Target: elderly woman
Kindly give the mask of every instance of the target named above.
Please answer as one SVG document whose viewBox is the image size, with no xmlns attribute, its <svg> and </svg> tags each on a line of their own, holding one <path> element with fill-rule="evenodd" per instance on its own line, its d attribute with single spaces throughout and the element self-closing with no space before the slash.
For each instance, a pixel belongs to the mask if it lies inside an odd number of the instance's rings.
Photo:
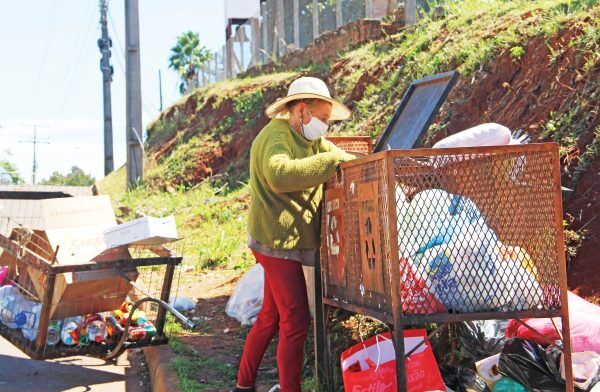
<svg viewBox="0 0 600 392">
<path fill-rule="evenodd" d="M 310 321 L 309 305 L 302 265 L 313 265 L 317 249 L 319 245 L 317 212 L 322 198 L 322 184 L 333 175 L 339 163 L 355 158 L 324 139 L 330 121 L 347 119 L 350 115 L 349 109 L 331 98 L 328 88 L 322 80 L 310 77 L 301 77 L 291 84 L 286 97 L 278 100 L 267 108 L 266 113 L 271 120 L 257 136 L 251 147 L 250 162 L 251 201 L 248 222 L 248 237 L 249 245 L 256 259 L 265 269 L 264 299 L 262 309 L 247 337 L 239 369 L 236 391 L 253 391 L 258 368 L 267 347 L 278 330 L 279 340 L 277 352 L 280 386 L 283 392 L 301 391 L 301 380 L 304 342 L 308 332 Z"/>
</svg>

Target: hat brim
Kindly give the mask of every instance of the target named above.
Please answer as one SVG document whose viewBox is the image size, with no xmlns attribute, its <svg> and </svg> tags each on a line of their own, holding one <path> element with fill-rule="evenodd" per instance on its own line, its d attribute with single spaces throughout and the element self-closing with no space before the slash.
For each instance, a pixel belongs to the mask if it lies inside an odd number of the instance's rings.
<svg viewBox="0 0 600 392">
<path fill-rule="evenodd" d="M 345 120 L 351 117 L 351 111 L 345 105 L 325 96 L 311 93 L 301 93 L 297 94 L 289 95 L 276 101 L 267 107 L 265 112 L 268 118 L 289 118 L 289 113 L 286 106 L 287 103 L 295 100 L 306 99 L 320 99 L 328 102 L 332 104 L 332 111 L 330 117 L 330 121 Z"/>
</svg>

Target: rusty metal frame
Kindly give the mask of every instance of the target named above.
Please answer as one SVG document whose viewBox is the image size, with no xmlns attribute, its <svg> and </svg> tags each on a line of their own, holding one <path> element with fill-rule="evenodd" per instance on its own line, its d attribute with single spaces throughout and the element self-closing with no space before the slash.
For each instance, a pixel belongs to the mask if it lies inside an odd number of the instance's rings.
<svg viewBox="0 0 600 392">
<path fill-rule="evenodd" d="M 139 248 L 144 248 L 156 254 L 162 254 L 162 256 L 112 260 L 69 265 L 54 265 L 49 261 L 27 248 L 1 234 L 0 235 L 0 250 L 5 250 L 15 258 L 17 264 L 32 267 L 41 272 L 46 280 L 43 294 L 38 336 L 33 344 L 26 340 L 18 330 L 12 330 L 0 323 L 0 334 L 22 351 L 34 359 L 46 359 L 74 355 L 87 355 L 103 357 L 112 349 L 109 345 L 91 345 L 83 347 L 62 347 L 58 349 L 46 345 L 47 330 L 50 320 L 50 313 L 53 300 L 55 281 L 57 275 L 62 273 L 119 269 L 124 271 L 137 267 L 166 265 L 161 295 L 161 299 L 168 301 L 174 273 L 175 267 L 181 264 L 183 257 L 177 255 L 164 246 L 133 246 Z M 166 316 L 166 311 L 161 307 L 158 312 L 156 321 L 157 335 L 150 340 L 126 342 L 125 348 L 167 344 L 168 339 L 163 332 Z"/>
<path fill-rule="evenodd" d="M 405 325 L 430 322 L 449 323 L 472 320 L 542 318 L 562 317 L 562 325 L 564 357 L 566 365 L 566 379 L 567 391 L 573 391 L 573 376 L 571 366 L 571 346 L 568 314 L 566 265 L 562 224 L 562 205 L 558 146 L 554 143 L 525 145 L 492 147 L 437 149 L 391 150 L 376 153 L 360 159 L 340 164 L 340 169 L 343 177 L 346 170 L 359 167 L 374 161 L 383 161 L 386 168 L 387 194 L 388 200 L 395 200 L 395 185 L 394 158 L 400 157 L 447 156 L 457 154 L 483 155 L 488 154 L 546 152 L 551 153 L 552 187 L 554 219 L 556 230 L 556 251 L 558 267 L 558 284 L 560 291 L 560 307 L 541 310 L 534 309 L 508 312 L 493 311 L 466 313 L 444 313 L 403 315 L 401 299 L 399 292 L 400 268 L 390 268 L 389 273 L 383 275 L 389 279 L 390 289 L 391 309 L 376 309 L 353 302 L 353 298 L 345 298 L 345 290 L 332 290 L 328 281 L 328 270 L 327 259 L 322 258 L 315 271 L 316 287 L 321 288 L 321 292 L 317 291 L 317 311 L 322 315 L 326 314 L 332 306 L 376 318 L 394 325 L 394 340 L 397 356 L 398 391 L 406 391 L 405 383 L 403 329 Z M 316 328 L 316 342 L 317 356 L 317 368 L 323 368 L 331 362 L 328 357 L 324 363 L 323 354 L 330 355 L 331 350 L 327 328 Z M 399 260 L 398 253 L 396 217 L 395 203 L 388 203 L 388 217 L 390 224 L 387 228 L 390 244 L 389 260 Z M 326 391 L 332 391 L 333 385 L 321 383 Z M 322 242 L 322 254 L 326 254 L 326 241 Z M 325 323 L 323 319 L 316 317 L 317 323 Z"/>
</svg>

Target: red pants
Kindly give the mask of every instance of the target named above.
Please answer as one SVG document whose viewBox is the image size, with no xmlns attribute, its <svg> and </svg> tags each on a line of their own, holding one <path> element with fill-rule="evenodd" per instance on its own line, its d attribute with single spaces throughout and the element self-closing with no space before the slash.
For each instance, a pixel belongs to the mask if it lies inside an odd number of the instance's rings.
<svg viewBox="0 0 600 392">
<path fill-rule="evenodd" d="M 277 349 L 277 360 L 280 384 L 282 392 L 300 392 L 304 345 L 310 323 L 310 315 L 305 280 L 301 264 L 295 261 L 269 257 L 257 252 L 253 251 L 257 260 L 263 267 L 265 271 L 264 298 L 262 308 L 255 323 L 248 334 L 240 364 L 238 375 L 238 385 L 242 387 L 250 387 L 254 386 L 259 365 L 266 350 L 275 333 L 279 330 L 279 343 Z"/>
</svg>

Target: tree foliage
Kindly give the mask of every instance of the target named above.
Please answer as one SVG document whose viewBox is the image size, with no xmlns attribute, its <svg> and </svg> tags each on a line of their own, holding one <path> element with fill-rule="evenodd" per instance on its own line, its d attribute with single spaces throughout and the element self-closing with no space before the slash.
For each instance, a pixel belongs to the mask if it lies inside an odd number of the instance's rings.
<svg viewBox="0 0 600 392">
<path fill-rule="evenodd" d="M 42 185 L 56 185 L 79 186 L 90 186 L 95 183 L 95 179 L 91 175 L 86 173 L 80 168 L 76 166 L 72 166 L 70 173 L 66 174 L 62 174 L 56 171 L 52 173 L 52 174 L 48 179 L 41 182 Z"/>
<path fill-rule="evenodd" d="M 14 184 L 22 184 L 24 181 L 20 175 L 19 171 L 13 163 L 9 161 L 0 159 L 0 182 L 3 183 L 8 182 Z"/>
<path fill-rule="evenodd" d="M 177 37 L 177 44 L 171 49 L 172 53 L 169 59 L 169 67 L 177 71 L 181 77 L 180 92 L 183 94 L 191 91 L 198 86 L 198 78 L 199 72 L 202 66 L 211 59 L 211 55 L 208 49 L 200 44 L 199 34 L 191 31 L 187 31 Z"/>
</svg>

